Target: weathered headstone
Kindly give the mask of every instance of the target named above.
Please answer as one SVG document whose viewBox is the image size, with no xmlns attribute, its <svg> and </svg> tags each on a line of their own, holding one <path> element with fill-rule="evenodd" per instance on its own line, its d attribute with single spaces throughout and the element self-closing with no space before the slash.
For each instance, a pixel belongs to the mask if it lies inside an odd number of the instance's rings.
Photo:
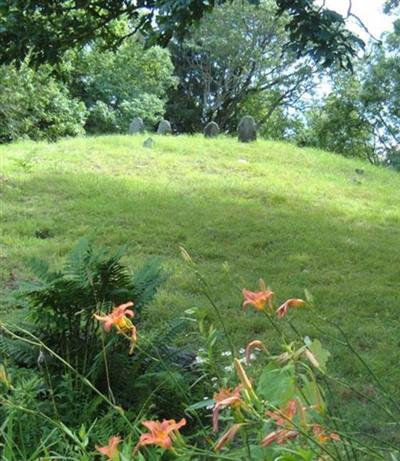
<svg viewBox="0 0 400 461">
<path fill-rule="evenodd" d="M 150 137 L 148 138 L 143 142 L 143 146 L 144 148 L 148 148 L 151 149 L 154 145 L 154 140 Z"/>
<path fill-rule="evenodd" d="M 255 121 L 252 116 L 247 115 L 247 116 L 242 117 L 238 125 L 238 137 L 239 141 L 244 142 L 248 142 L 253 141 L 257 139 L 257 126 Z"/>
<path fill-rule="evenodd" d="M 158 126 L 157 133 L 158 134 L 163 135 L 170 134 L 172 131 L 170 121 L 162 119 Z"/>
<path fill-rule="evenodd" d="M 132 134 L 137 134 L 145 132 L 144 131 L 144 125 L 143 120 L 139 117 L 135 117 L 130 124 L 129 127 L 128 133 L 134 135 Z"/>
<path fill-rule="evenodd" d="M 207 124 L 204 129 L 204 136 L 207 138 L 211 138 L 216 137 L 219 135 L 220 131 L 219 127 L 217 123 L 213 121 L 212 121 L 208 123 Z"/>
</svg>

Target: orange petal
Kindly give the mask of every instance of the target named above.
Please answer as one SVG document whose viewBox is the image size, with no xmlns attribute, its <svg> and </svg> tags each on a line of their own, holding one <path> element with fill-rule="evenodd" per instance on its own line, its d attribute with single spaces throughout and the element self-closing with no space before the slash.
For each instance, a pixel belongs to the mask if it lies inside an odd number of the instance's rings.
<svg viewBox="0 0 400 461">
<path fill-rule="evenodd" d="M 248 365 L 250 363 L 250 359 L 251 353 L 254 348 L 259 348 L 263 350 L 267 353 L 268 352 L 262 341 L 258 340 L 253 340 L 246 346 L 245 355 L 246 364 Z"/>
<path fill-rule="evenodd" d="M 228 431 L 227 430 L 218 441 L 215 446 L 215 450 L 219 450 L 228 443 L 234 438 L 236 434 L 243 424 L 234 424 Z"/>
</svg>

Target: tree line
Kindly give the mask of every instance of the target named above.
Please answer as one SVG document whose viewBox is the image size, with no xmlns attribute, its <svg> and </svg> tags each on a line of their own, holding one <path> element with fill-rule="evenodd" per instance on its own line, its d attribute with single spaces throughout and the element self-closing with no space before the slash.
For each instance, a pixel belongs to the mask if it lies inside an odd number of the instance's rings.
<svg viewBox="0 0 400 461">
<path fill-rule="evenodd" d="M 0 40 L 4 45 L 0 54 L 0 142 L 8 142 L 23 138 L 55 140 L 62 136 L 73 136 L 81 134 L 125 133 L 133 117 L 142 117 L 148 129 L 152 129 L 164 115 L 178 133 L 197 133 L 211 120 L 217 122 L 223 132 L 233 131 L 242 115 L 249 114 L 256 119 L 261 137 L 291 141 L 303 146 L 312 146 L 349 156 L 362 157 L 375 164 L 385 163 L 399 168 L 400 96 L 400 36 L 399 5 L 396 0 L 388 0 L 385 12 L 393 14 L 394 28 L 378 42 L 371 40 L 361 58 L 356 56 L 364 44 L 345 28 L 345 18 L 332 11 L 314 6 L 313 2 L 263 0 L 256 4 L 236 1 L 213 4 L 181 19 L 179 26 L 162 36 L 164 17 L 157 12 L 159 24 L 153 21 L 150 29 L 144 12 L 123 10 L 133 2 L 108 2 L 108 7 L 96 0 L 86 2 L 92 15 L 83 15 L 82 2 L 70 1 L 54 2 L 59 10 L 38 6 L 41 2 L 25 2 L 32 15 L 19 16 L 21 11 L 6 4 L 0 8 Z M 50 20 L 53 33 L 69 20 L 69 26 L 51 43 L 47 41 L 38 46 L 39 39 Z M 330 78 L 329 92 L 325 97 L 317 90 L 323 78 Z M 31 36 L 22 43 L 11 45 L 10 36 L 22 39 L 28 27 Z M 157 41 L 167 46 L 153 46 Z M 105 25 L 99 25 L 99 14 Z"/>
</svg>

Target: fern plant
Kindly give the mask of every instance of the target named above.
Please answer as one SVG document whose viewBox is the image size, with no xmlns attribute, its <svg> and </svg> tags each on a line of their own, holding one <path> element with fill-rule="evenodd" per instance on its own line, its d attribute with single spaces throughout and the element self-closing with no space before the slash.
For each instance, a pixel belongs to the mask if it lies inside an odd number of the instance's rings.
<svg viewBox="0 0 400 461">
<path fill-rule="evenodd" d="M 166 276 L 156 259 L 149 260 L 133 274 L 121 261 L 125 247 L 111 254 L 103 248 L 94 248 L 87 238 L 82 238 L 66 257 L 62 271 L 52 271 L 45 261 L 32 259 L 27 263 L 36 278 L 32 281 L 21 282 L 16 298 L 28 307 L 29 318 L 33 323 L 34 333 L 56 352 L 64 358 L 80 372 L 85 375 L 98 352 L 101 339 L 98 322 L 93 321 L 93 314 L 97 311 L 107 311 L 113 306 L 133 300 L 135 308 L 135 324 L 140 320 L 140 315 L 144 306 L 151 301 Z"/>
</svg>

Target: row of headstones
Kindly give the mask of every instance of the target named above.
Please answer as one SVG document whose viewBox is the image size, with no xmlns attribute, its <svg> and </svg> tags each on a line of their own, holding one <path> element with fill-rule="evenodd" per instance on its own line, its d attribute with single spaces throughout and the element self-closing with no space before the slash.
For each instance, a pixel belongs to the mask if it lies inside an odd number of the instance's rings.
<svg viewBox="0 0 400 461">
<path fill-rule="evenodd" d="M 241 118 L 237 128 L 239 141 L 244 142 L 249 142 L 257 139 L 257 126 L 253 117 L 248 115 Z M 205 137 L 210 138 L 217 137 L 220 133 L 220 129 L 217 123 L 211 120 L 205 127 L 203 132 Z M 140 117 L 135 117 L 129 126 L 129 134 L 136 134 L 143 133 L 145 129 L 143 121 Z M 161 120 L 157 129 L 157 134 L 164 135 L 172 133 L 171 125 L 168 120 Z"/>
<path fill-rule="evenodd" d="M 144 133 L 145 129 L 144 123 L 142 119 L 143 118 L 137 117 L 132 120 L 132 121 L 129 126 L 128 133 L 131 134 L 137 134 Z M 167 120 L 161 120 L 161 121 L 158 126 L 157 130 L 157 134 L 164 135 L 172 133 L 171 123 Z"/>
</svg>

